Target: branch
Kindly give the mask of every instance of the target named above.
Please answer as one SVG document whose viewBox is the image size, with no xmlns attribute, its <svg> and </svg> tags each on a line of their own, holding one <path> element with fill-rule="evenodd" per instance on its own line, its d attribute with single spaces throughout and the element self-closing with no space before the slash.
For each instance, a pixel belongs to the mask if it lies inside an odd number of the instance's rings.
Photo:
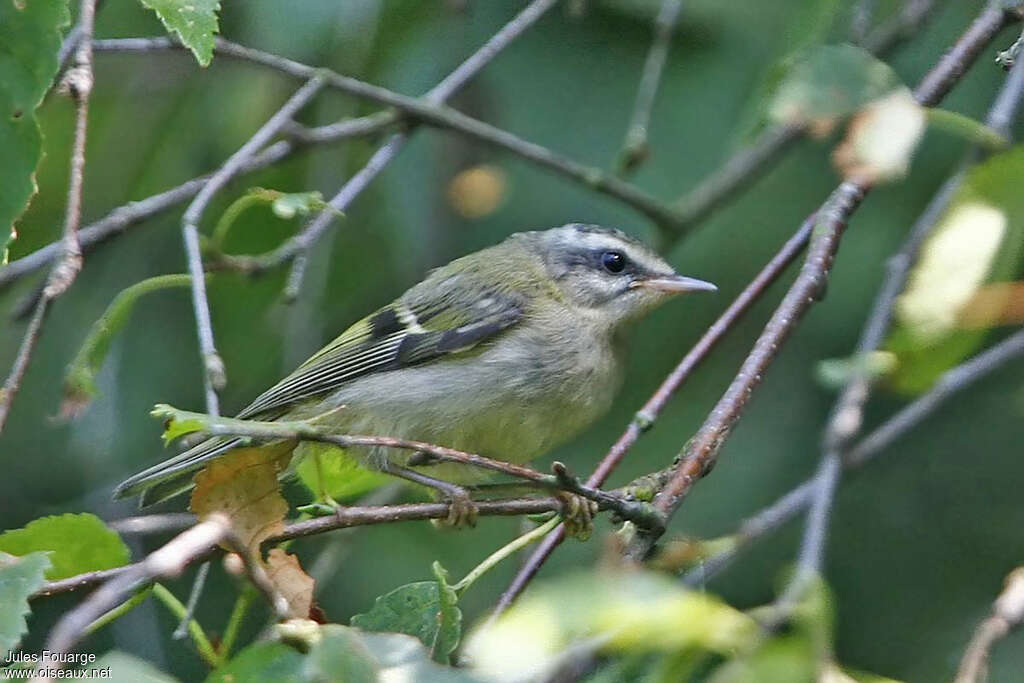
<svg viewBox="0 0 1024 683">
<path fill-rule="evenodd" d="M 682 0 L 663 0 L 661 7 L 655 20 L 655 34 L 648 52 L 635 99 L 633 112 L 620 155 L 619 166 L 621 172 L 628 172 L 633 170 L 649 156 L 648 131 L 651 113 L 667 57 L 672 36 L 682 9 Z"/>
<path fill-rule="evenodd" d="M 429 457 L 427 465 L 435 461 L 459 463 L 466 466 L 504 474 L 546 489 L 574 493 L 597 503 L 600 509 L 612 511 L 644 528 L 657 527 L 659 522 L 647 504 L 623 499 L 611 494 L 580 483 L 557 461 L 553 466 L 554 475 L 546 475 L 527 467 L 425 442 L 386 436 L 342 435 L 323 431 L 316 426 L 303 422 L 268 422 L 219 417 L 179 410 L 169 406 L 157 405 L 151 414 L 180 424 L 189 423 L 201 425 L 197 431 L 208 436 L 227 436 L 263 440 L 304 440 L 330 444 L 341 448 L 380 447 L 406 450 Z"/>
<path fill-rule="evenodd" d="M 41 331 L 50 303 L 70 287 L 82 266 L 82 252 L 78 233 L 81 221 L 86 139 L 88 124 L 89 101 L 93 83 L 92 56 L 92 40 L 95 12 L 95 0 L 81 0 L 79 12 L 79 41 L 75 50 L 74 65 L 63 77 L 62 84 L 74 100 L 76 107 L 75 127 L 71 153 L 68 194 L 65 216 L 63 238 L 58 249 L 59 259 L 51 270 L 20 346 L 11 371 L 0 390 L 0 432 L 3 431 L 13 400 L 19 389 Z"/>
<path fill-rule="evenodd" d="M 274 69 L 296 78 L 307 79 L 319 72 L 323 72 L 328 86 L 358 97 L 397 109 L 414 122 L 426 124 L 449 131 L 505 151 L 566 177 L 599 193 L 613 197 L 645 215 L 657 224 L 672 231 L 681 232 L 687 227 L 680 225 L 675 210 L 633 185 L 623 181 L 596 167 L 588 166 L 559 155 L 549 149 L 428 99 L 405 96 L 390 90 L 330 71 L 321 70 L 289 59 L 218 39 L 215 50 L 219 54 L 252 62 Z M 121 51 L 143 51 L 180 49 L 180 45 L 168 39 L 125 39 L 114 41 L 96 41 L 95 48 Z M 552 0 L 534 0 L 547 3 Z"/>
<path fill-rule="evenodd" d="M 677 510 L 694 484 L 714 466 L 721 448 L 781 346 L 794 330 L 808 309 L 823 293 L 831 263 L 848 219 L 871 188 L 847 181 L 840 184 L 817 213 L 816 224 L 806 259 L 799 275 L 774 313 L 733 381 L 700 429 L 678 456 L 669 481 L 657 495 L 653 504 L 670 519 Z M 922 106 L 933 106 L 948 92 L 984 48 L 1005 25 L 1021 17 L 1016 13 L 989 4 L 971 24 L 952 47 L 924 77 L 913 93 Z M 658 534 L 637 535 L 626 552 L 635 561 L 640 561 L 648 554 Z"/>
<path fill-rule="evenodd" d="M 424 502 L 389 505 L 376 505 L 341 507 L 332 515 L 288 523 L 282 532 L 263 541 L 265 546 L 340 529 L 398 522 L 443 519 L 449 516 L 451 502 Z M 47 582 L 30 598 L 38 599 L 110 583 L 127 575 L 138 576 L 148 558 L 140 562 L 111 569 L 87 572 L 60 580 Z M 517 516 L 562 512 L 562 502 L 553 497 L 476 501 L 479 516 Z M 185 534 L 195 529 L 195 517 L 191 515 L 153 515 L 112 522 L 111 527 L 124 533 L 161 533 L 172 529 L 179 530 L 183 525 L 189 527 Z M 186 564 L 209 560 L 216 551 L 216 542 L 203 547 L 207 549 L 189 554 Z"/>
<path fill-rule="evenodd" d="M 694 371 L 751 307 L 785 271 L 806 246 L 814 223 L 809 219 L 781 248 L 683 358 L 638 412 L 622 434 L 608 451 L 586 483 L 593 487 L 601 487 L 644 432 L 650 429 L 668 402 Z M 549 557 L 565 538 L 565 528 L 560 526 L 545 538 L 524 563 L 497 603 L 493 615 L 502 613 L 525 588 Z"/>
<path fill-rule="evenodd" d="M 983 683 L 986 679 L 990 652 L 996 642 L 1024 623 L 1024 567 L 1019 567 L 1007 576 L 1004 588 L 993 605 L 992 614 L 978 626 L 965 652 L 954 683 Z"/>
<path fill-rule="evenodd" d="M 217 391 L 223 388 L 226 382 L 224 364 L 216 349 L 205 283 L 204 270 L 200 248 L 198 227 L 206 207 L 215 194 L 262 148 L 290 121 L 292 117 L 314 97 L 323 86 L 324 79 L 318 75 L 313 75 L 247 142 L 232 155 L 199 191 L 184 213 L 182 220 L 182 230 L 192 287 L 192 298 L 200 350 L 204 367 L 204 386 L 207 412 L 216 415 L 219 411 Z"/>
<path fill-rule="evenodd" d="M 64 615 L 49 634 L 45 649 L 57 654 L 69 653 L 87 632 L 89 625 L 108 611 L 118 606 L 136 590 L 162 577 L 175 577 L 180 575 L 186 566 L 200 556 L 206 555 L 220 543 L 225 541 L 230 533 L 229 520 L 221 515 L 214 515 L 181 534 L 140 562 L 123 568 L 78 606 Z M 58 669 L 64 666 L 60 657 L 55 657 L 49 666 Z"/>
<path fill-rule="evenodd" d="M 834 404 L 823 438 L 823 454 L 814 483 L 815 491 L 807 522 L 795 573 L 777 602 L 783 615 L 798 602 L 804 590 L 820 572 L 825 550 L 829 514 L 841 478 L 843 454 L 861 430 L 865 407 L 873 387 L 872 377 L 865 372 L 859 372 L 850 378 Z M 943 185 L 914 226 L 900 251 L 889 260 L 886 276 L 866 321 L 853 357 L 864 357 L 880 348 L 889 330 L 896 299 L 903 290 L 920 247 L 930 234 L 964 180 L 968 167 L 983 155 L 982 147 L 975 147 L 967 156 L 959 171 Z M 1008 136 L 1024 91 L 1024 65 L 1018 64 L 1011 72 L 997 95 L 985 123 L 1002 136 Z"/>
<path fill-rule="evenodd" d="M 763 175 L 799 140 L 806 134 L 808 128 L 798 125 L 784 125 L 771 128 L 760 135 L 757 140 L 734 154 L 695 188 L 674 202 L 673 206 L 683 226 L 694 226 L 709 216 L 716 210 Z M 934 0 L 910 0 L 898 15 L 876 29 L 863 43 L 863 48 L 876 55 L 882 55 L 897 47 L 916 33 L 934 9 Z"/>
<path fill-rule="evenodd" d="M 863 438 L 844 455 L 842 465 L 844 469 L 858 469 L 885 451 L 898 439 L 925 421 L 946 401 L 1016 358 L 1024 355 L 1024 328 L 989 349 L 945 373 L 930 390 L 903 408 Z M 723 570 L 740 551 L 756 540 L 775 531 L 808 507 L 814 498 L 817 479 L 812 477 L 742 523 L 734 536 L 735 548 L 711 559 L 685 576 L 684 581 L 690 585 L 700 584 Z"/>
<path fill-rule="evenodd" d="M 293 262 L 292 269 L 286 288 L 286 297 L 295 298 L 301 288 L 306 262 L 305 255 L 327 230 L 333 221 L 335 213 L 345 211 L 348 207 L 398 154 L 407 142 L 411 131 L 407 130 L 392 135 L 372 156 L 365 166 L 349 180 L 329 202 L 330 208 L 323 211 L 311 221 L 302 232 L 267 254 L 255 258 L 237 257 L 227 262 L 248 272 L 259 272 Z M 558 0 L 534 0 L 474 53 L 423 97 L 424 102 L 439 105 L 460 89 L 500 52 L 538 20 Z M 344 122 L 308 132 L 311 139 L 327 139 L 337 134 Z M 380 116 L 398 120 L 398 114 L 384 111 Z M 254 53 L 243 48 L 238 57 Z"/>
</svg>

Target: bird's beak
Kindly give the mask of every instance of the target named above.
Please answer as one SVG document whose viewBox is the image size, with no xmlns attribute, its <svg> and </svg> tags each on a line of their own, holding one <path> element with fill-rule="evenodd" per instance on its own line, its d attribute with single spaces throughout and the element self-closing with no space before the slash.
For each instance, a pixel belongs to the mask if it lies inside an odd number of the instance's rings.
<svg viewBox="0 0 1024 683">
<path fill-rule="evenodd" d="M 668 276 L 649 278 L 635 281 L 634 286 L 639 287 L 666 294 L 673 294 L 702 291 L 717 292 L 717 287 L 710 282 L 674 274 Z"/>
</svg>

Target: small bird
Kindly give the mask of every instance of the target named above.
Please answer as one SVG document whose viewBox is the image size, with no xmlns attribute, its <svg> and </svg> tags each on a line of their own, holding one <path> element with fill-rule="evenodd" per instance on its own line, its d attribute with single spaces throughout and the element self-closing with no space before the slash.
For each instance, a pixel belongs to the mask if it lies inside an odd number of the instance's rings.
<svg viewBox="0 0 1024 683">
<path fill-rule="evenodd" d="M 265 421 L 307 421 L 337 433 L 388 436 L 437 444 L 521 465 L 573 437 L 609 409 L 623 376 L 625 334 L 634 322 L 675 294 L 716 289 L 711 283 L 679 275 L 656 253 L 617 229 L 574 223 L 551 229 L 513 234 L 501 243 L 457 259 L 433 272 L 390 304 L 359 321 L 240 411 L 237 418 Z M 221 436 L 208 439 L 131 477 L 116 488 L 115 497 L 140 494 L 144 506 L 190 490 L 194 473 L 246 443 L 244 439 Z M 352 452 L 367 466 L 410 478 L 439 490 L 448 499 L 468 501 L 460 484 L 478 483 L 488 477 L 484 471 L 457 463 L 416 464 L 415 456 L 395 448 L 369 447 Z M 295 455 L 318 445 L 294 443 Z M 452 506 L 455 517 L 472 512 L 466 509 Z"/>
</svg>

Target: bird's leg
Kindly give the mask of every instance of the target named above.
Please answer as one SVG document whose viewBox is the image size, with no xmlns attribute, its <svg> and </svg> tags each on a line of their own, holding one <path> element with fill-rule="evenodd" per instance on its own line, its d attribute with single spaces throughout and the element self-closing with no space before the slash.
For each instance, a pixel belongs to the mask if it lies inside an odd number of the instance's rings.
<svg viewBox="0 0 1024 683">
<path fill-rule="evenodd" d="M 580 495 L 566 491 L 557 491 L 553 494 L 560 502 L 562 506 L 561 516 L 568 535 L 581 541 L 586 541 L 593 533 L 594 521 L 599 509 L 597 503 Z"/>
<path fill-rule="evenodd" d="M 473 502 L 467 489 L 461 486 L 425 475 L 385 460 L 381 467 L 382 471 L 393 476 L 407 480 L 435 490 L 450 502 L 449 516 L 444 520 L 437 520 L 446 526 L 458 528 L 464 526 L 475 526 L 478 513 L 477 505 Z"/>
</svg>

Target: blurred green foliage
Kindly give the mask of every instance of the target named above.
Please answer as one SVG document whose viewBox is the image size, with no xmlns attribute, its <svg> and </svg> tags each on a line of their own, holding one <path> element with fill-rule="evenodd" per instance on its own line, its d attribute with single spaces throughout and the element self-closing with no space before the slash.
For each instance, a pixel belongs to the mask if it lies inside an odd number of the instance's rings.
<svg viewBox="0 0 1024 683">
<path fill-rule="evenodd" d="M 1017 364 L 959 397 L 880 462 L 855 475 L 840 492 L 825 571 L 837 604 L 836 656 L 843 664 L 912 681 L 949 678 L 972 629 L 987 610 L 1007 571 L 1021 562 L 1021 385 L 1024 369 Z M 647 239 L 652 230 L 641 217 L 606 197 L 446 132 L 423 129 L 313 252 L 305 286 L 296 303 L 283 304 L 284 271 L 253 279 L 220 273 L 209 282 L 213 322 L 230 381 L 221 401 L 226 415 L 239 408 L 352 322 L 398 295 L 428 269 L 516 232 L 579 220 L 615 225 Z M 147 413 L 158 402 L 201 409 L 202 386 L 191 306 L 185 291 L 171 290 L 142 298 L 95 379 L 100 395 L 76 421 L 57 421 L 64 368 L 118 291 L 148 277 L 185 271 L 177 212 L 172 210 L 91 252 L 73 288 L 55 303 L 0 443 L 0 527 L 10 530 L 43 515 L 87 511 L 109 520 L 133 513 L 131 503 L 110 501 L 113 484 L 163 456 L 158 425 Z M 831 394 L 814 381 L 817 361 L 848 355 L 889 256 L 929 198 L 962 157 L 965 141 L 928 132 L 906 180 L 877 190 L 856 215 L 839 253 L 826 299 L 805 321 L 769 373 L 711 477 L 695 488 L 670 533 L 715 537 L 813 472 Z M 291 93 L 297 84 L 258 67 L 217 58 L 204 70 L 186 53 L 97 54 L 88 141 L 85 189 L 85 221 L 214 168 L 241 145 Z M 651 34 L 655 0 L 589 2 L 581 16 L 557 8 L 497 58 L 452 103 L 463 111 L 590 164 L 609 168 L 616 157 Z M 797 0 L 750 4 L 694 0 L 686 3 L 651 120 L 651 159 L 633 177 L 638 184 L 663 199 L 681 196 L 729 155 L 768 66 L 806 46 L 808 3 Z M 667 255 L 680 272 L 716 281 L 719 296 L 681 301 L 656 313 L 638 329 L 628 381 L 610 416 L 552 456 L 585 474 L 673 364 L 836 183 L 826 142 L 805 141 L 752 189 L 715 215 Z M 280 0 L 224 4 L 220 32 L 229 38 L 412 94 L 426 91 L 509 19 L 521 3 L 396 0 L 305 0 L 300 11 Z M 459 577 L 518 531 L 515 520 L 485 518 L 473 532 L 443 533 L 426 524 L 385 525 L 297 542 L 290 548 L 320 581 L 316 597 L 330 620 L 343 623 L 401 584 L 423 580 L 435 559 Z M 718 398 L 773 307 L 780 285 L 732 332 L 633 451 L 610 483 L 618 485 L 668 462 Z M 64 97 L 51 97 L 39 111 L 46 153 L 38 173 L 40 190 L 21 223 L 10 257 L 19 258 L 60 236 L 74 108 Z M 372 140 L 314 149 L 227 187 L 205 215 L 207 235 L 224 209 L 252 186 L 331 196 L 374 150 Z M 85 643 L 89 651 L 125 650 L 187 681 L 202 678 L 207 670 L 187 642 L 168 639 L 176 621 L 149 601 Z M 709 587 L 739 609 L 768 602 L 775 593 L 775 579 L 794 555 L 797 524 L 761 544 Z M 983 1 L 947 2 L 915 39 L 887 61 L 905 83 L 914 83 L 977 13 Z M 489 215 L 466 219 L 449 204 L 448 184 L 460 171 L 485 163 L 503 173 L 504 198 Z M 257 253 L 279 244 L 295 227 L 265 211 L 246 211 L 223 245 L 232 253 Z M 980 119 L 1004 75 L 985 55 L 942 106 Z M 163 34 L 156 16 L 135 3 L 107 3 L 97 17 L 98 37 Z M 237 594 L 232 579 L 214 570 L 196 617 L 215 632 Z M 470 623 L 491 605 L 515 569 L 507 562 L 487 574 L 459 603 Z M 299 117 L 309 125 L 373 111 L 364 103 L 327 92 Z M 543 570 L 549 578 L 593 563 L 603 542 L 598 535 L 588 544 L 567 543 Z M 1011 680 L 1024 666 L 1024 636 L 1016 635 L 996 650 L 992 680 Z M 78 598 L 43 601 L 32 616 L 27 646 L 38 649 L 53 620 Z M 0 340 L 0 367 L 10 367 L 24 324 L 4 318 Z M 6 315 L 39 284 L 40 274 L 0 292 L 0 314 Z M 853 2 L 841 2 L 824 37 L 843 42 Z M 881 395 L 868 412 L 873 424 L 901 403 Z M 158 546 L 161 537 L 130 539 L 135 555 Z M 1017 38 L 1009 29 L 994 43 L 993 54 Z M 190 584 L 184 580 L 170 585 L 181 596 Z M 880 15 L 899 5 L 876 1 Z M 255 618 L 242 642 L 262 626 Z"/>
</svg>

